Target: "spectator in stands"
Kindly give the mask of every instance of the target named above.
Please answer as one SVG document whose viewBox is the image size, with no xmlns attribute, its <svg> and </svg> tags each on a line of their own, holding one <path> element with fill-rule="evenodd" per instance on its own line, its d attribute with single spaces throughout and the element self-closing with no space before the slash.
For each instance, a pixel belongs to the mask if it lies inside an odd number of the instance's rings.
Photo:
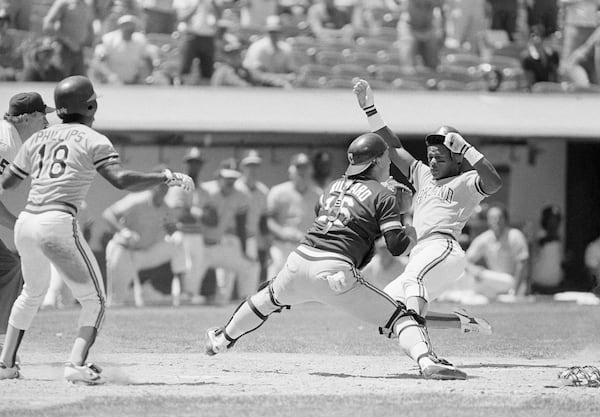
<svg viewBox="0 0 600 417">
<path fill-rule="evenodd" d="M 503 84 L 504 78 L 503 74 L 501 70 L 493 66 L 487 64 L 481 66 L 482 73 L 484 82 L 485 80 L 486 90 L 489 92 L 495 92 L 499 90 Z"/>
<path fill-rule="evenodd" d="M 7 13 L 10 17 L 10 27 L 18 30 L 29 31 L 31 24 L 30 18 L 32 14 L 32 8 L 34 1 L 32 0 L 2 0 L 0 3 L 0 8 L 5 8 Z"/>
<path fill-rule="evenodd" d="M 312 160 L 314 173 L 313 178 L 315 182 L 319 187 L 323 188 L 330 183 L 329 182 L 333 180 L 332 176 L 333 158 L 330 152 L 322 150 L 324 151 L 319 151 L 314 154 Z"/>
<path fill-rule="evenodd" d="M 558 5 L 559 1 L 555 0 L 526 0 L 527 14 L 527 23 L 531 31 L 536 25 L 544 29 L 539 35 L 544 39 L 554 34 L 558 29 L 558 13 L 559 9 Z"/>
<path fill-rule="evenodd" d="M 446 46 L 455 49 L 461 49 L 470 51 L 476 54 L 480 53 L 482 48 L 486 28 L 486 0 L 446 0 L 446 4 L 448 8 L 448 36 L 446 40 Z"/>
<path fill-rule="evenodd" d="M 503 294 L 516 295 L 522 295 L 526 294 L 527 264 L 529 257 L 529 251 L 527 241 L 524 235 L 520 230 L 509 226 L 508 212 L 505 207 L 499 204 L 492 204 L 489 208 L 486 216 L 489 229 L 478 236 L 474 238 L 466 253 L 467 263 L 465 279 L 469 284 L 470 288 L 490 299 L 494 299 Z"/>
<path fill-rule="evenodd" d="M 160 33 L 169 34 L 173 32 L 176 28 L 177 15 L 174 9 L 174 0 L 138 0 L 141 7 L 144 18 L 146 33 Z"/>
<path fill-rule="evenodd" d="M 66 76 L 77 75 L 86 75 L 87 71 L 86 64 L 84 58 L 84 49 L 92 45 L 94 37 L 93 28 L 94 15 L 93 0 L 55 0 L 44 19 L 43 26 L 44 31 L 55 39 L 59 44 L 58 52 L 59 62 L 59 66 Z"/>
<path fill-rule="evenodd" d="M 598 0 L 558 0 L 562 8 L 563 24 L 563 42 L 561 59 L 561 63 L 565 65 L 560 69 L 565 73 L 570 62 L 570 58 L 575 50 L 584 44 L 590 37 L 598 26 L 599 22 L 598 11 Z M 592 70 L 593 66 L 593 56 L 589 55 L 580 64 L 589 74 Z"/>
<path fill-rule="evenodd" d="M 341 38 L 351 40 L 354 34 L 354 29 L 352 25 L 353 13 L 353 6 L 348 6 L 344 7 L 337 5 L 335 0 L 316 0 L 312 6 L 307 10 L 307 21 L 311 30 L 316 37 L 320 39 Z"/>
<path fill-rule="evenodd" d="M 281 28 L 280 21 L 278 16 L 269 16 L 265 28 L 267 35 L 254 42 L 249 46 L 243 63 L 244 67 L 251 71 L 254 77 L 263 80 L 269 80 L 274 85 L 288 88 L 291 87 L 291 83 L 296 77 L 293 64 L 292 49 L 290 45 L 285 41 L 281 39 Z"/>
<path fill-rule="evenodd" d="M 491 7 L 491 30 L 501 30 L 505 31 L 511 43 L 515 40 L 515 34 L 517 30 L 517 19 L 519 3 L 519 0 L 487 0 Z"/>
<path fill-rule="evenodd" d="M 118 29 L 118 19 L 125 15 L 132 15 L 137 17 L 141 23 L 142 11 L 138 0 L 103 0 L 105 6 L 100 10 L 98 12 L 102 26 L 101 33 L 104 34 Z M 141 25 L 137 29 L 144 29 Z"/>
<path fill-rule="evenodd" d="M 100 82 L 112 84 L 139 84 L 144 83 L 146 77 L 152 73 L 153 67 L 149 46 L 145 36 L 138 31 L 140 23 L 137 17 L 130 15 L 123 15 L 118 20 L 118 29 L 104 35 L 100 44 L 96 46 L 90 70 L 93 76 L 98 78 Z"/>
<path fill-rule="evenodd" d="M 315 217 L 314 208 L 323 190 L 313 182 L 313 170 L 310 158 L 304 153 L 300 153 L 293 156 L 288 169 L 289 181 L 273 186 L 270 191 L 267 198 L 268 218 L 267 224 L 274 239 L 271 249 L 271 258 L 272 262 L 269 268 L 268 276 L 273 277 L 279 272 L 288 256 L 296 247 Z"/>
<path fill-rule="evenodd" d="M 45 37 L 38 41 L 30 52 L 24 56 L 24 67 L 22 77 L 23 81 L 42 82 L 56 82 L 65 78 L 65 74 L 56 62 L 57 52 L 56 43 L 49 38 Z"/>
<path fill-rule="evenodd" d="M 221 11 L 213 0 L 175 0 L 174 4 L 179 22 L 179 30 L 184 34 L 181 43 L 180 83 L 185 84 L 209 84 L 214 70 L 215 51 L 215 38 L 217 30 L 217 22 L 220 17 Z M 199 80 L 192 79 L 192 65 L 195 58 L 199 59 Z"/>
<path fill-rule="evenodd" d="M 170 261 L 173 273 L 179 282 L 184 282 L 184 276 L 186 271 L 185 254 L 181 240 L 170 235 L 173 231 L 169 225 L 175 224 L 171 211 L 165 203 L 168 186 L 161 184 L 150 190 L 128 194 L 120 200 L 110 206 L 103 212 L 102 216 L 115 233 L 113 237 L 106 247 L 106 253 L 108 292 L 112 297 L 112 304 L 121 304 L 127 301 L 129 297 L 129 286 L 133 281 L 133 293 L 135 305 L 139 307 L 145 304 L 139 276 L 140 270 L 158 266 Z"/>
<path fill-rule="evenodd" d="M 586 247 L 584 255 L 584 260 L 589 276 L 589 278 L 593 286 L 600 290 L 600 236 L 589 243 Z M 596 294 L 599 295 L 597 291 L 596 289 Z"/>
<path fill-rule="evenodd" d="M 19 42 L 9 31 L 10 17 L 5 9 L 0 9 L 0 81 L 15 81 L 22 67 L 22 60 Z"/>
<path fill-rule="evenodd" d="M 409 37 L 408 49 L 407 53 L 402 53 L 408 61 L 408 66 L 416 66 L 420 60 L 424 66 L 432 69 L 436 69 L 440 62 L 439 55 L 441 47 L 444 44 L 446 36 L 446 20 L 443 5 L 443 0 L 405 0 L 404 5 L 404 12 L 399 23 L 399 30 L 403 33 L 407 33 Z"/>
<path fill-rule="evenodd" d="M 243 175 L 236 181 L 235 188 L 247 195 L 249 206 L 247 218 L 247 234 L 246 253 L 250 259 L 258 261 L 260 265 L 260 282 L 267 280 L 267 267 L 269 250 L 271 243 L 271 237 L 267 225 L 267 197 L 269 189 L 265 184 L 258 180 L 259 170 L 263 161 L 259 153 L 255 150 L 249 150 L 243 157 L 240 162 L 240 167 Z"/>
<path fill-rule="evenodd" d="M 527 82 L 528 89 L 538 82 L 559 82 L 559 77 L 558 71 L 559 65 L 559 55 L 557 51 L 553 50 L 549 43 L 544 42 L 543 35 L 545 31 L 541 25 L 532 26 L 528 44 L 526 48 L 523 52 L 521 61 Z"/>
<path fill-rule="evenodd" d="M 244 4 L 241 7 L 241 15 L 240 22 L 242 26 L 251 27 L 262 27 L 265 25 L 267 17 L 273 15 L 277 14 L 278 0 L 246 0 Z"/>
<path fill-rule="evenodd" d="M 591 84 L 600 84 L 600 26 L 590 35 L 588 39 L 569 56 L 565 57 L 564 70 L 568 77 L 576 86 L 587 87 Z"/>
<path fill-rule="evenodd" d="M 560 230 L 562 218 L 562 212 L 557 206 L 549 205 L 543 208 L 541 212 L 540 222 L 541 230 L 537 237 L 533 243 L 532 248 L 531 292 L 535 294 L 551 294 L 559 291 L 563 280 L 563 266 L 564 260 L 562 239 L 560 234 Z"/>
</svg>

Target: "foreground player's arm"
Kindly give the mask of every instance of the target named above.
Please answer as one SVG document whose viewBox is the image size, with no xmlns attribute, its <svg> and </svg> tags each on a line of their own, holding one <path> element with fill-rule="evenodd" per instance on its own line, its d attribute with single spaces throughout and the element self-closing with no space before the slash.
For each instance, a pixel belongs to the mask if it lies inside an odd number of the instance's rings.
<svg viewBox="0 0 600 417">
<path fill-rule="evenodd" d="M 8 210 L 4 204 L 0 200 L 0 225 L 12 230 L 14 227 L 16 220 L 16 216 Z M 3 192 L 6 188 L 7 189 L 15 188 L 23 180 L 15 175 L 14 175 L 12 171 L 8 171 L 2 178 L 2 183 L 0 187 L 0 196 Z"/>
<path fill-rule="evenodd" d="M 468 143 L 460 134 L 452 132 L 446 135 L 444 141 L 444 145 L 454 153 L 458 153 L 462 155 L 477 172 L 479 176 L 479 181 L 482 191 L 489 195 L 496 193 L 502 187 L 502 181 L 500 176 L 492 164 L 473 146 Z"/>
<path fill-rule="evenodd" d="M 415 159 L 409 152 L 405 150 L 401 143 L 399 138 L 389 129 L 375 107 L 373 93 L 367 81 L 361 79 L 355 85 L 353 90 L 357 97 L 359 106 L 365 111 L 372 132 L 376 133 L 382 137 L 386 142 L 395 152 L 390 150 L 389 155 L 391 160 L 400 170 L 404 175 L 408 177 L 410 167 Z"/>
<path fill-rule="evenodd" d="M 416 244 L 416 231 L 413 226 L 408 226 L 401 229 L 395 229 L 384 232 L 384 237 L 386 244 L 386 246 L 390 253 L 395 256 L 399 256 L 408 251 Z"/>
<path fill-rule="evenodd" d="M 132 191 L 138 191 L 147 189 L 165 182 L 168 186 L 181 186 L 185 191 L 190 191 L 194 189 L 193 181 L 190 177 L 184 174 L 171 172 L 170 170 L 166 169 L 161 172 L 144 173 L 123 168 L 120 163 L 117 162 L 98 168 L 98 171 L 110 184 L 119 189 L 124 189 Z"/>
</svg>

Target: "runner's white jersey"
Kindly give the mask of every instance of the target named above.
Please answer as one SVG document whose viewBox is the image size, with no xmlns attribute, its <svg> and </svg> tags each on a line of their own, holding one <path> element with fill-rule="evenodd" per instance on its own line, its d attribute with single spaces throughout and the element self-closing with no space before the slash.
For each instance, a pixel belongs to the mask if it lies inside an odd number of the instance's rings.
<svg viewBox="0 0 600 417">
<path fill-rule="evenodd" d="M 77 210 L 85 198 L 98 169 L 119 161 L 118 154 L 108 138 L 85 125 L 77 123 L 53 125 L 35 134 L 23 144 L 10 168 L 13 173 L 23 179 L 30 174 L 32 180 L 28 200 L 28 205 L 41 206 L 51 203 L 62 203 Z"/>
<path fill-rule="evenodd" d="M 416 191 L 413 200 L 413 226 L 416 230 L 418 239 L 436 232 L 450 234 L 457 239 L 465 224 L 481 201 L 488 196 L 481 188 L 479 176 L 475 170 L 468 171 L 459 175 L 438 180 L 434 179 L 428 166 L 420 161 L 414 161 L 410 168 L 408 180 L 413 184 Z"/>
<path fill-rule="evenodd" d="M 0 120 L 0 177 L 14 159 L 18 151 L 22 145 L 22 141 L 16 128 L 10 123 L 5 120 Z"/>
</svg>

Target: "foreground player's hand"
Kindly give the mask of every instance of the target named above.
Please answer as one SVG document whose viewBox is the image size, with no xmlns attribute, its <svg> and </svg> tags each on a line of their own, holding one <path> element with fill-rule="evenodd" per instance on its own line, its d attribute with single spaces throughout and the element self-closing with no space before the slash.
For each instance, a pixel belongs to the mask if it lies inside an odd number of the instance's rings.
<svg viewBox="0 0 600 417">
<path fill-rule="evenodd" d="M 453 132 L 446 134 L 444 141 L 444 145 L 454 153 L 459 153 L 464 155 L 464 154 L 471 146 L 460 134 Z"/>
<path fill-rule="evenodd" d="M 166 178 L 165 182 L 169 187 L 180 186 L 184 191 L 189 192 L 194 190 L 195 186 L 193 180 L 188 175 L 181 173 L 177 172 L 173 172 L 168 169 L 166 169 L 163 171 Z"/>
<path fill-rule="evenodd" d="M 408 225 L 410 226 L 405 226 L 405 232 L 408 237 L 409 237 L 410 241 L 410 243 L 404 253 L 409 253 L 416 244 L 417 242 L 417 236 L 416 229 L 412 226 Z"/>
<path fill-rule="evenodd" d="M 366 108 L 374 106 L 374 97 L 371 88 L 369 84 L 366 80 L 361 79 L 357 81 L 353 88 L 353 90 L 357 97 L 358 103 L 362 109 L 366 109 Z"/>
</svg>

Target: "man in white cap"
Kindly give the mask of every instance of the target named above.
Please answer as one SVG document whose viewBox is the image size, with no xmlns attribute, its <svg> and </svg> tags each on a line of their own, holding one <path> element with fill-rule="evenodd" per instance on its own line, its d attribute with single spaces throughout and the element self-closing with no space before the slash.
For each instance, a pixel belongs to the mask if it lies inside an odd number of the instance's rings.
<svg viewBox="0 0 600 417">
<path fill-rule="evenodd" d="M 256 261 L 249 258 L 246 251 L 247 219 L 249 204 L 246 194 L 236 189 L 234 184 L 242 175 L 236 168 L 235 160 L 227 159 L 221 162 L 215 180 L 202 183 L 200 187 L 208 194 L 208 199 L 203 205 L 200 219 L 203 226 L 204 254 L 199 273 L 190 278 L 186 283 L 186 290 L 194 295 L 198 294 L 200 282 L 194 282 L 194 277 L 203 277 L 207 269 L 212 267 L 221 269 L 217 273 L 217 291 L 214 297 L 210 295 L 209 303 L 221 303 L 229 301 L 232 295 L 235 281 L 231 276 L 222 270 L 235 273 L 237 281 L 237 298 L 243 298 L 256 290 L 258 286 L 259 265 Z"/>
<path fill-rule="evenodd" d="M 56 109 L 46 106 L 40 94 L 33 92 L 15 94 L 9 101 L 9 108 L 0 122 L 0 176 L 3 176 L 7 168 L 14 159 L 23 142 L 32 135 L 48 126 L 46 115 Z M 0 348 L 2 344 L 7 328 L 9 315 L 13 304 L 20 292 L 23 282 L 19 258 L 0 240 Z M 0 200 L 0 224 L 12 230 L 17 218 L 5 208 L 4 204 Z"/>
<path fill-rule="evenodd" d="M 311 224 L 314 218 L 314 208 L 323 190 L 315 184 L 313 178 L 313 167 L 310 158 L 304 153 L 298 153 L 292 157 L 288 170 L 289 176 L 289 181 L 273 186 L 268 194 L 267 201 L 268 218 L 267 222 L 269 230 L 273 234 L 274 240 L 270 250 L 271 262 L 268 273 L 268 279 L 274 277 L 282 268 L 288 255 L 293 251 L 303 237 L 304 233 Z"/>
<path fill-rule="evenodd" d="M 124 15 L 117 20 L 118 29 L 103 35 L 101 43 L 96 46 L 90 70 L 102 81 L 112 84 L 138 84 L 143 83 L 146 77 L 152 73 L 152 60 L 148 43 L 144 34 L 138 31 L 140 26 L 139 19 L 132 15 Z"/>
<path fill-rule="evenodd" d="M 270 245 L 270 234 L 266 224 L 267 216 L 267 197 L 269 189 L 266 185 L 258 180 L 258 171 L 263 161 L 259 153 L 255 150 L 249 150 L 240 161 L 242 176 L 235 182 L 235 188 L 248 195 L 249 207 L 247 218 L 247 235 L 246 252 L 249 257 L 254 260 L 258 260 L 261 266 L 260 281 L 266 280 L 266 263 L 268 256 L 268 252 Z"/>
</svg>

